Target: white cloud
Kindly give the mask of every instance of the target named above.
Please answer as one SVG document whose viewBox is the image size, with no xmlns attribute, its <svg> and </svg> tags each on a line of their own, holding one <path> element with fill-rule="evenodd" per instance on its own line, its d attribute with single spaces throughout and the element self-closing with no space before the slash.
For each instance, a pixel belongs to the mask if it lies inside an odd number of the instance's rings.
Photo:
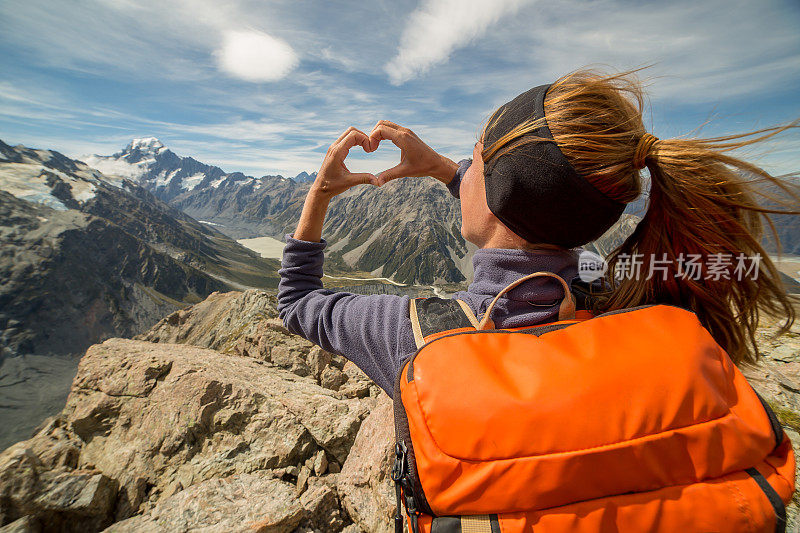
<svg viewBox="0 0 800 533">
<path fill-rule="evenodd" d="M 467 44 L 474 39 L 482 35 L 503 17 L 515 12 L 528 0 L 496 0 L 489 2 L 482 0 L 425 0 L 410 16 L 402 35 L 398 54 L 384 67 L 393 84 L 400 84 L 427 71 L 436 64 L 446 60 L 454 50 Z"/>
<path fill-rule="evenodd" d="M 258 82 L 266 82 L 278 80 L 284 77 L 296 67 L 299 62 L 297 55 L 289 44 L 282 40 L 261 32 L 250 31 L 229 31 L 224 34 L 222 47 L 215 53 L 220 69 L 230 75 L 247 81 Z"/>
<path fill-rule="evenodd" d="M 238 120 L 230 122 L 211 124 L 173 124 L 169 128 L 177 131 L 232 140 L 249 141 L 269 141 L 276 142 L 282 140 L 282 135 L 286 130 L 286 125 L 264 120 Z"/>
</svg>

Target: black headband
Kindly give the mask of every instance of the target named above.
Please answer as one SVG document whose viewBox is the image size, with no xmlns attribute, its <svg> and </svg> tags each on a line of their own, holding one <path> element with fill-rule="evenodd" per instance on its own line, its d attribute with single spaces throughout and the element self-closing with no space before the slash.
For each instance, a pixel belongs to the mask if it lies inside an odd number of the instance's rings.
<svg viewBox="0 0 800 533">
<path fill-rule="evenodd" d="M 548 142 L 533 141 L 514 148 L 508 153 L 495 158 L 485 167 L 485 185 L 487 202 L 492 213 L 515 233 L 529 242 L 554 244 L 567 248 L 574 248 L 598 238 L 620 218 L 626 204 L 610 199 L 577 173 L 554 141 Z M 550 84 L 530 89 L 502 106 L 494 116 L 499 118 L 486 130 L 483 147 L 487 147 L 517 126 L 527 121 L 544 118 L 544 99 Z M 548 139 L 554 139 L 546 123 L 528 134 Z"/>
</svg>

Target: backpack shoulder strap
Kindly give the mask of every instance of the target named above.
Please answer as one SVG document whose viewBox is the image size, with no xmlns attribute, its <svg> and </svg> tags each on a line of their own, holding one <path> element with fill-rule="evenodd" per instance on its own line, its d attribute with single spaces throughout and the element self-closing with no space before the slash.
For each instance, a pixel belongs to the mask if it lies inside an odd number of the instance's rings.
<svg viewBox="0 0 800 533">
<path fill-rule="evenodd" d="M 478 321 L 474 314 L 467 304 L 462 300 L 433 297 L 431 298 L 418 298 L 410 300 L 410 316 L 416 344 L 419 349 L 426 343 L 425 339 L 431 335 L 447 331 L 468 328 L 477 329 Z"/>
<path fill-rule="evenodd" d="M 596 298 L 595 294 L 603 290 L 603 286 L 596 281 L 594 282 L 586 282 L 577 277 L 570 282 L 570 289 L 576 302 L 576 311 L 584 311 L 591 310 Z"/>
</svg>

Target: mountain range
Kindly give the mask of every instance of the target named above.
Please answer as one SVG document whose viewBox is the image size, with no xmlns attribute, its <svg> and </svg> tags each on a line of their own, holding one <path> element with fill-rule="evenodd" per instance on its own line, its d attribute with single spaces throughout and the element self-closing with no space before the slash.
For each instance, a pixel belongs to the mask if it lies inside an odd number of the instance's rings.
<svg viewBox="0 0 800 533">
<path fill-rule="evenodd" d="M 157 139 L 151 137 L 134 139 L 122 150 L 109 156 L 89 155 L 82 158 L 86 164 L 108 175 L 115 175 L 132 180 L 152 193 L 161 200 L 169 201 L 182 194 L 196 190 L 215 189 L 221 186 L 234 185 L 240 186 L 252 184 L 256 190 L 274 180 L 283 181 L 289 179 L 282 176 L 265 176 L 261 178 L 254 178 L 239 172 L 227 173 L 219 167 L 202 163 L 190 157 L 178 156 Z M 301 172 L 291 180 L 297 183 L 314 182 L 317 173 Z"/>
<path fill-rule="evenodd" d="M 327 265 L 336 269 L 361 271 L 411 284 L 458 284 L 472 279 L 472 267 L 469 253 L 474 247 L 462 238 L 460 232 L 460 206 L 439 181 L 428 179 L 406 179 L 393 181 L 379 189 L 368 186 L 358 186 L 333 199 L 326 217 L 323 235 L 328 242 Z M 250 177 L 238 172 L 227 173 L 218 167 L 201 163 L 190 157 L 177 156 L 156 138 L 133 139 L 123 150 L 109 156 L 93 155 L 82 158 L 87 164 L 107 173 L 130 178 L 164 202 L 236 239 L 268 236 L 282 240 L 284 235 L 293 231 L 299 217 L 305 196 L 317 173 L 302 172 L 291 179 L 281 176 Z M 601 249 L 606 254 L 631 233 L 645 212 L 647 200 L 644 196 L 627 206 L 623 219 L 588 249 Z M 774 216 L 785 253 L 800 254 L 800 232 L 796 232 L 798 216 Z M 774 244 L 766 237 L 765 248 L 771 252 L 775 250 Z"/>
<path fill-rule="evenodd" d="M 201 300 L 214 291 L 252 287 L 265 288 L 277 286 L 277 261 L 264 259 L 210 226 L 202 224 L 161 201 L 135 182 L 116 176 L 109 176 L 56 152 L 9 146 L 0 140 L 0 241 L 3 251 L 0 257 L 0 358 L 23 354 L 56 355 L 81 352 L 88 346 L 111 336 L 131 336 L 146 330 L 165 314 Z"/>
<path fill-rule="evenodd" d="M 427 178 L 391 182 L 379 190 L 368 186 L 358 186 L 333 199 L 324 226 L 329 265 L 345 270 L 357 270 L 407 283 L 461 283 L 471 278 L 471 264 L 468 253 L 472 248 L 459 234 L 460 207 L 441 183 Z M 317 173 L 302 172 L 291 179 L 279 175 L 256 178 L 239 173 L 226 173 L 218 167 L 204 164 L 191 158 L 178 156 L 154 138 L 133 139 L 123 150 L 110 156 L 93 155 L 82 157 L 87 164 L 104 172 L 131 179 L 158 198 L 192 217 L 237 239 L 266 236 L 282 239 L 285 234 L 293 231 L 300 214 L 305 196 Z"/>
</svg>

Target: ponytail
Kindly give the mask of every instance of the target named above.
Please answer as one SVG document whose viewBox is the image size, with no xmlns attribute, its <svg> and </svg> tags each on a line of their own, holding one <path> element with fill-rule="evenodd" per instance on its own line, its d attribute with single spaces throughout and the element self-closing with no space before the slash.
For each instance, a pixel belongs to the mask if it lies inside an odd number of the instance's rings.
<svg viewBox="0 0 800 533">
<path fill-rule="evenodd" d="M 768 139 L 798 123 L 743 134 L 705 139 L 658 139 L 645 132 L 642 122 L 643 91 L 633 71 L 608 76 L 584 69 L 560 78 L 548 92 L 544 108 L 553 138 L 576 169 L 606 196 L 629 203 L 643 191 L 639 168 L 648 168 L 650 176 L 648 210 L 632 234 L 609 255 L 606 277 L 610 290 L 597 296 L 596 313 L 655 303 L 671 304 L 691 309 L 736 363 L 753 362 L 759 357 L 754 333 L 762 314 L 785 321 L 777 335 L 787 332 L 794 321 L 797 298 L 788 295 L 777 270 L 761 244 L 766 222 L 780 251 L 780 241 L 769 214 L 800 214 L 800 189 L 754 165 L 728 155 L 730 151 Z M 619 276 L 625 265 L 635 269 L 632 276 Z M 765 198 L 771 207 L 757 201 Z"/>
</svg>

